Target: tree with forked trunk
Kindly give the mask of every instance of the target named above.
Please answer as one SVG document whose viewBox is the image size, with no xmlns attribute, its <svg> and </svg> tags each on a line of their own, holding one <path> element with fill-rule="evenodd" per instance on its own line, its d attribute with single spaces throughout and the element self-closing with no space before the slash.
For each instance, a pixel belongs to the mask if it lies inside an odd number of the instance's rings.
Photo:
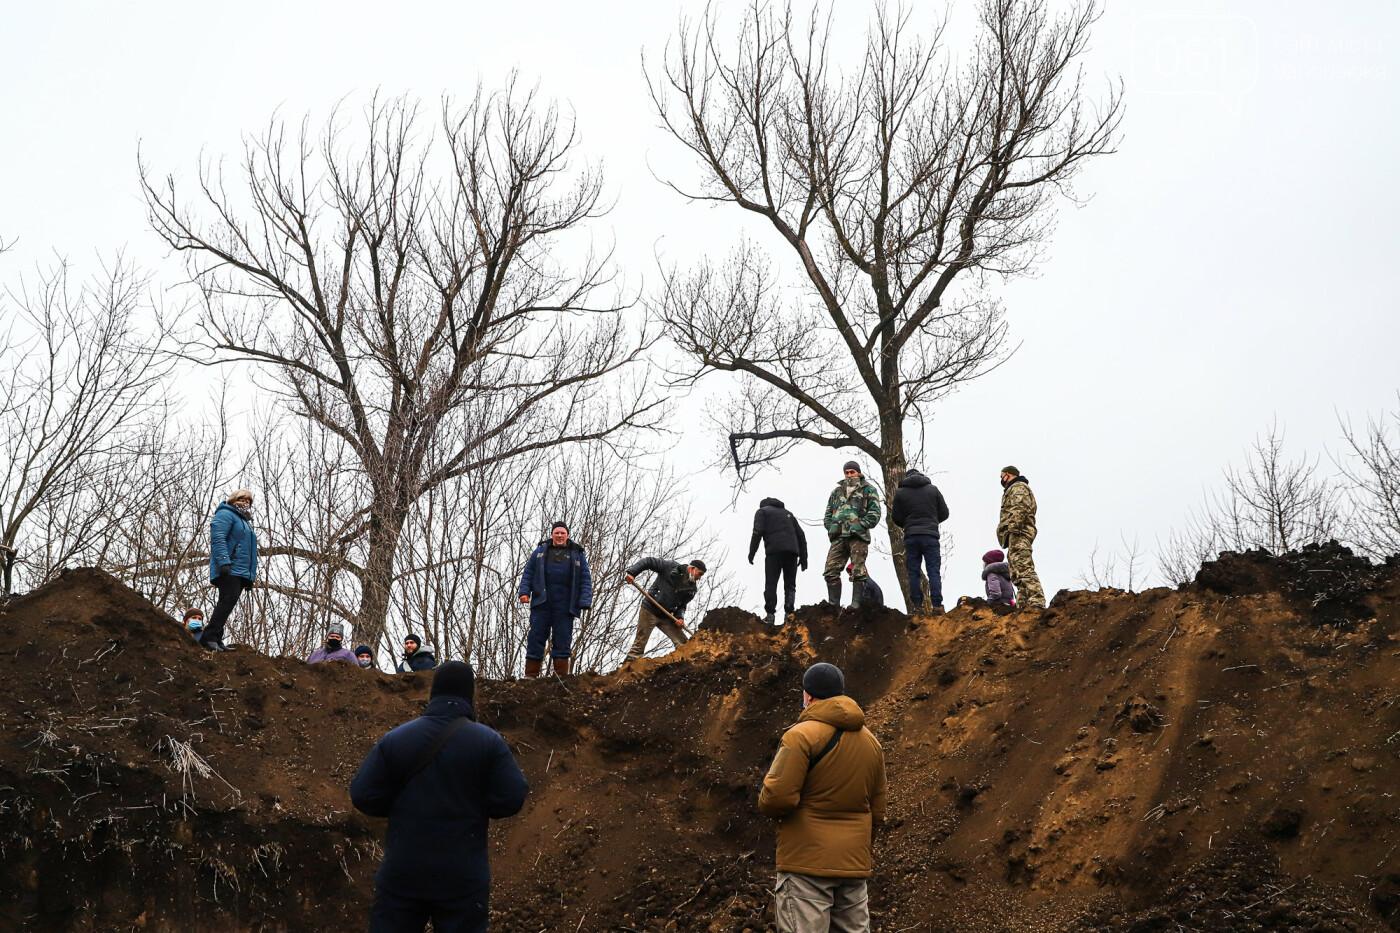
<svg viewBox="0 0 1400 933">
<path fill-rule="evenodd" d="M 152 225 L 172 248 L 183 253 L 204 300 L 189 352 L 207 363 L 249 363 L 286 407 L 348 450 L 356 489 L 329 541 L 286 560 L 331 560 L 359 584 L 354 637 L 375 645 L 384 633 L 396 582 L 399 543 L 409 509 L 423 494 L 484 467 L 578 440 L 617 440 L 629 429 L 655 426 L 660 405 L 644 388 L 620 380 L 650 344 L 647 335 L 630 330 L 619 299 L 598 300 L 612 283 L 610 255 L 597 255 L 579 235 L 605 208 L 599 171 L 573 165 L 577 139 L 567 119 L 512 81 L 501 92 L 477 94 L 462 107 L 445 100 L 435 129 L 424 125 L 419 106 L 408 99 L 374 100 L 365 110 L 362 133 L 351 141 L 338 114 L 318 133 L 275 121 L 245 148 L 236 195 L 226 185 L 222 164 L 201 163 L 192 204 L 173 177 L 157 177 L 143 161 L 140 177 Z"/>
<path fill-rule="evenodd" d="M 785 270 L 754 239 L 742 239 L 727 261 L 668 271 L 652 309 L 692 364 L 675 374 L 684 383 L 716 371 L 735 374 L 739 392 L 722 417 L 740 480 L 802 443 L 856 449 L 880 466 L 888 504 L 907 468 L 909 425 L 922 426 L 931 406 L 964 383 L 988 372 L 1007 357 L 1004 309 L 986 289 L 989 280 L 1030 273 L 1043 258 L 1058 195 L 1074 195 L 1069 186 L 1087 158 L 1112 151 L 1121 117 L 1121 90 L 1113 87 L 1102 101 L 1089 101 L 1079 64 L 1100 8 L 1091 2 L 1054 16 L 1042 0 L 982 0 L 975 43 L 964 60 L 955 63 L 941 43 L 942 23 L 928 36 L 915 35 L 908 12 L 875 11 L 859 67 L 843 73 L 831 60 L 832 18 L 818 9 L 803 26 L 790 11 L 753 0 L 731 45 L 709 11 L 698 24 L 683 23 L 659 70 L 647 70 L 652 99 L 666 129 L 696 156 L 701 177 L 694 185 L 672 184 L 689 199 L 733 205 L 772 229 L 777 249 L 793 263 Z M 886 520 L 901 587 L 908 599 L 902 533 Z"/>
</svg>

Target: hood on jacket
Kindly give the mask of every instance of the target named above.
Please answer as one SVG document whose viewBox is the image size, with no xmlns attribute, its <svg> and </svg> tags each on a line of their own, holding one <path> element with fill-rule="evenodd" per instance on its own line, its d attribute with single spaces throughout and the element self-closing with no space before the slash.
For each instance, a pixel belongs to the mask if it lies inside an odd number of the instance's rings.
<svg viewBox="0 0 1400 933">
<path fill-rule="evenodd" d="M 784 509 L 785 507 L 784 503 L 779 499 L 772 497 L 765 497 L 760 502 L 760 507 L 774 507 L 780 509 Z"/>
<path fill-rule="evenodd" d="M 804 709 L 798 720 L 799 722 L 815 720 L 846 731 L 858 730 L 865 725 L 865 714 L 856 702 L 848 696 L 842 695 L 820 700 L 815 700 Z"/>
<path fill-rule="evenodd" d="M 915 488 L 931 485 L 932 481 L 926 476 L 917 470 L 910 468 L 901 480 L 899 484 L 900 487 Z"/>
<path fill-rule="evenodd" d="M 981 575 L 982 580 L 986 580 L 989 575 L 994 573 L 1009 578 L 1010 574 L 1009 562 L 1002 561 L 986 564 L 983 569 Z"/>
</svg>

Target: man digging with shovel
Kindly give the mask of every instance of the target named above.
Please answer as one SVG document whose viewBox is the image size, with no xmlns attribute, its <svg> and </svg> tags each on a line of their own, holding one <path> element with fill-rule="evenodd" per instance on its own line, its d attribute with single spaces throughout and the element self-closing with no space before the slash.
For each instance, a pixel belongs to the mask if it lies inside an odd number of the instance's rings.
<svg viewBox="0 0 1400 933">
<path fill-rule="evenodd" d="M 657 557 L 648 557 L 637 561 L 625 570 L 625 581 L 641 590 L 641 586 L 635 582 L 635 576 L 647 570 L 656 572 L 649 591 L 644 591 L 639 610 L 637 636 L 623 664 L 633 661 L 642 655 L 653 630 L 659 628 L 671 641 L 677 649 L 689 639 L 683 617 L 686 607 L 696 594 L 698 582 L 708 569 L 702 560 L 693 560 L 687 565 Z"/>
</svg>

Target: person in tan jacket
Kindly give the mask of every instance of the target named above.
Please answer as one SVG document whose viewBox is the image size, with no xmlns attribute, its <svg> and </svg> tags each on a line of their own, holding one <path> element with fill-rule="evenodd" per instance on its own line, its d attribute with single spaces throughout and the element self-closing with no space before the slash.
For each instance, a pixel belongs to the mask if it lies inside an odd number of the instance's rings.
<svg viewBox="0 0 1400 933">
<path fill-rule="evenodd" d="M 844 675 L 833 664 L 813 664 L 803 676 L 803 713 L 785 733 L 759 795 L 760 813 L 780 820 L 777 833 L 776 921 L 778 933 L 870 933 L 866 879 L 872 874 L 873 836 L 883 821 L 886 807 L 886 779 L 883 749 L 865 725 L 864 712 L 845 692 Z"/>
</svg>

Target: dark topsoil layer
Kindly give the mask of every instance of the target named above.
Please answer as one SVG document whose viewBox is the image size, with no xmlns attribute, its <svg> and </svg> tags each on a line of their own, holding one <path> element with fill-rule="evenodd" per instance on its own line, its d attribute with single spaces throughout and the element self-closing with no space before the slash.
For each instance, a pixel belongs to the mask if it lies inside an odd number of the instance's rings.
<svg viewBox="0 0 1400 933">
<path fill-rule="evenodd" d="M 618 674 L 479 684 L 478 714 L 509 740 L 534 788 L 523 814 L 492 828 L 494 931 L 763 931 L 772 929 L 773 825 L 755 812 L 756 792 L 782 729 L 797 717 L 800 673 L 814 658 L 838 663 L 888 755 L 890 822 L 878 844 L 870 897 L 878 931 L 1400 931 L 1400 564 L 1374 568 L 1336 548 L 1294 555 L 1229 555 L 1204 567 L 1197 586 L 1137 594 L 1060 592 L 1050 610 L 999 616 L 978 603 L 917 626 L 893 610 L 801 609 L 796 622 L 774 631 L 738 609 L 712 612 L 685 649 Z M 383 732 L 421 710 L 431 675 L 384 676 L 341 664 L 309 665 L 243 651 L 214 656 L 197 651 L 176 623 L 102 572 L 77 570 L 0 610 L 0 930 L 364 930 L 383 824 L 351 812 L 346 787 L 362 756 Z"/>
</svg>

